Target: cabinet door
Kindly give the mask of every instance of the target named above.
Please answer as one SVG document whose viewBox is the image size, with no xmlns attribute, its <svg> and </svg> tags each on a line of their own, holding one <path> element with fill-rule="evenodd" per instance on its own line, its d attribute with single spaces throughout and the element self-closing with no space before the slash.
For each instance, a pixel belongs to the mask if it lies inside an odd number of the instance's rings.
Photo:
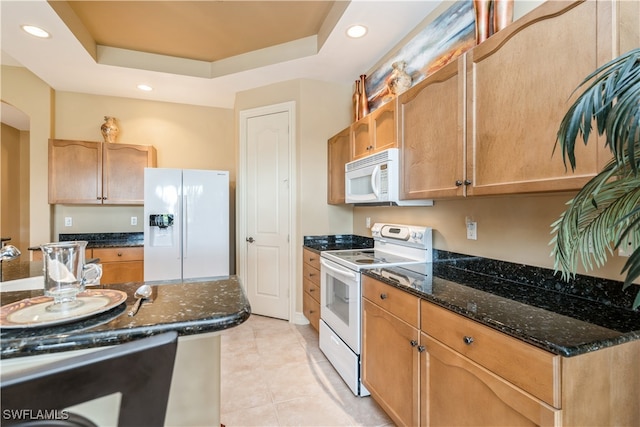
<svg viewBox="0 0 640 427">
<path fill-rule="evenodd" d="M 419 419 L 419 353 L 417 349 L 419 334 L 418 330 L 397 318 L 366 299 L 363 299 L 362 363 L 362 377 L 364 385 L 369 391 L 374 399 L 394 421 L 398 425 L 417 426 Z"/>
<path fill-rule="evenodd" d="M 561 411 L 553 408 L 540 401 L 425 334 L 421 334 L 421 344 L 426 347 L 426 351 L 421 353 L 421 425 L 433 427 L 468 426 L 557 426 L 561 425 Z M 526 375 L 526 367 L 523 367 L 523 375 Z"/>
<path fill-rule="evenodd" d="M 49 140 L 48 153 L 48 187 L 49 191 L 48 200 L 50 204 L 65 203 L 102 204 L 102 143 L 95 142 L 64 140 Z"/>
<path fill-rule="evenodd" d="M 102 266 L 103 273 L 100 282 L 102 284 L 107 284 L 133 282 L 139 282 L 143 281 L 143 271 L 144 267 L 143 258 L 143 247 L 117 247 L 115 248 L 101 248 L 93 249 L 92 256 L 99 259 Z"/>
<path fill-rule="evenodd" d="M 350 129 L 348 128 L 334 136 L 328 140 L 328 185 L 327 200 L 328 204 L 345 204 L 345 164 L 349 162 L 351 153 L 350 133 Z"/>
<path fill-rule="evenodd" d="M 393 99 L 377 108 L 371 115 L 370 121 L 372 142 L 373 148 L 372 152 L 376 152 L 391 148 L 398 148 L 397 105 L 397 99 Z"/>
<path fill-rule="evenodd" d="M 566 170 L 559 151 L 552 156 L 557 132 L 562 118 L 576 97 L 572 92 L 599 65 L 597 52 L 598 40 L 597 10 L 599 2 L 589 0 L 582 3 L 553 1 L 546 2 L 521 19 L 497 33 L 467 53 L 467 175 L 472 182 L 466 193 L 475 195 L 519 193 L 579 189 L 599 171 L 602 160 L 598 156 L 607 156 L 602 143 L 595 139 L 586 146 L 578 142 L 576 146 L 577 170 L 573 173 Z"/>
<path fill-rule="evenodd" d="M 120 144 L 112 144 L 104 143 L 103 177 L 104 181 L 103 204 L 129 204 L 140 205 L 144 204 L 144 167 L 156 167 L 156 151 L 154 147 L 147 146 Z"/>
<path fill-rule="evenodd" d="M 400 199 L 418 199 L 459 196 L 464 195 L 464 148 L 465 144 L 464 127 L 464 103 L 465 59 L 464 55 L 433 74 L 399 97 L 398 106 L 400 116 L 401 180 Z"/>
<path fill-rule="evenodd" d="M 372 151 L 373 147 L 370 134 L 370 119 L 371 115 L 367 115 L 367 116 L 352 124 L 350 128 L 351 134 L 352 152 L 351 159 L 354 160 L 369 155 Z"/>
</svg>

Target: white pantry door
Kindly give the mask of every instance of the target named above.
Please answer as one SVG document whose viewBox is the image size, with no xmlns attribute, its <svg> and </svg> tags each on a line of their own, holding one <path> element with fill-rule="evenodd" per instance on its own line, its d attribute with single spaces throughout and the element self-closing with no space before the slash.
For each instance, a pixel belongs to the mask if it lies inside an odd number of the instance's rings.
<svg viewBox="0 0 640 427">
<path fill-rule="evenodd" d="M 246 276 L 243 278 L 253 313 L 278 318 L 289 320 L 290 316 L 290 225 L 290 137 L 289 130 L 290 114 L 287 110 L 248 117 L 246 123 L 246 223 L 244 242 L 238 242 L 246 245 Z"/>
</svg>

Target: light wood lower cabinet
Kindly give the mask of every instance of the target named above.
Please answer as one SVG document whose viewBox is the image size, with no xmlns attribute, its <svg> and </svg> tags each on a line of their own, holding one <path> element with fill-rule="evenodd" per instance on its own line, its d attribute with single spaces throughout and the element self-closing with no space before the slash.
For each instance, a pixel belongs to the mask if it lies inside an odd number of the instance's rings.
<svg viewBox="0 0 640 427">
<path fill-rule="evenodd" d="M 108 284 L 132 282 L 140 282 L 144 280 L 144 251 L 143 247 L 118 247 L 116 248 L 94 248 L 92 251 L 92 258 L 99 258 L 102 266 L 103 273 L 100 282 L 102 284 Z"/>
<path fill-rule="evenodd" d="M 362 366 L 363 382 L 373 397 L 397 425 L 490 427 L 497 426 L 640 426 L 640 399 L 636 399 L 640 388 L 640 340 L 630 342 L 570 357 L 555 355 L 370 277 L 363 276 L 363 299 Z"/>
<path fill-rule="evenodd" d="M 303 253 L 303 313 L 313 327 L 319 332 L 320 308 L 320 255 L 308 249 L 304 248 Z"/>
<path fill-rule="evenodd" d="M 397 425 L 419 425 L 419 354 L 416 350 L 419 344 L 419 298 L 389 286 L 367 276 L 362 276 L 363 305 L 362 330 L 362 381 L 373 397 Z"/>
<path fill-rule="evenodd" d="M 437 427 L 464 426 L 553 426 L 560 425 L 561 411 L 542 402 L 493 373 L 422 332 L 421 343 L 426 349 L 421 355 L 421 420 L 420 425 Z M 524 376 L 526 367 L 522 367 Z"/>
</svg>

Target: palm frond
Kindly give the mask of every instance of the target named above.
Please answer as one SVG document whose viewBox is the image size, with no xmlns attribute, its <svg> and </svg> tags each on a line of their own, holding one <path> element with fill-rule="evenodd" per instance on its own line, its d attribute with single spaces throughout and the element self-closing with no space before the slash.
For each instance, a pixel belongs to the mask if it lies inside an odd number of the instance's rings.
<svg viewBox="0 0 640 427">
<path fill-rule="evenodd" d="M 630 140 L 626 138 L 618 138 L 619 135 L 636 128 L 640 119 L 640 110 L 638 106 L 638 100 L 640 96 L 640 48 L 628 52 L 602 66 L 585 78 L 575 91 L 583 90 L 582 94 L 578 97 L 565 116 L 560 125 L 554 150 L 559 146 L 566 167 L 568 162 L 573 171 L 576 167 L 575 150 L 575 143 L 580 135 L 586 145 L 591 134 L 593 118 L 596 122 L 598 134 L 607 134 L 606 144 L 619 162 L 623 160 L 622 153 Z M 632 155 L 629 159 L 634 165 L 637 159 Z M 627 114 L 618 114 L 620 110 L 627 111 Z"/>
<path fill-rule="evenodd" d="M 634 250 L 621 271 L 625 276 L 624 289 L 640 277 L 640 175 L 638 165 L 640 161 L 640 49 L 634 49 L 602 66 L 586 77 L 576 90 L 582 92 L 568 110 L 559 127 L 554 152 L 559 146 L 565 167 L 569 164 L 574 171 L 576 167 L 575 145 L 579 136 L 587 145 L 595 119 L 598 134 L 606 136 L 605 145 L 613 155 L 613 159 L 577 193 L 576 197 L 567 203 L 567 208 L 552 225 L 552 240 L 555 269 L 561 271 L 563 278 L 567 280 L 574 275 L 579 259 L 586 270 L 602 266 L 618 247 L 630 240 L 635 242 Z M 640 291 L 633 302 L 633 309 L 640 307 Z"/>
</svg>

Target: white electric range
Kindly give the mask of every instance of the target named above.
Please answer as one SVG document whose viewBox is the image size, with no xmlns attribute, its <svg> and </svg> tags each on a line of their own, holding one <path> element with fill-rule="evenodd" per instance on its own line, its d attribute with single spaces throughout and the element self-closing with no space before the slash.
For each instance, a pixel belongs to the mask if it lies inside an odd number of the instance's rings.
<svg viewBox="0 0 640 427">
<path fill-rule="evenodd" d="M 432 231 L 430 227 L 380 223 L 376 223 L 371 229 L 375 247 L 370 249 L 323 251 L 321 255 L 321 299 L 320 348 L 354 393 L 359 396 L 365 396 L 370 394 L 361 383 L 360 366 L 361 336 L 361 280 L 360 271 L 364 269 L 392 267 L 400 267 L 420 273 L 425 271 L 424 265 L 432 261 Z"/>
</svg>

